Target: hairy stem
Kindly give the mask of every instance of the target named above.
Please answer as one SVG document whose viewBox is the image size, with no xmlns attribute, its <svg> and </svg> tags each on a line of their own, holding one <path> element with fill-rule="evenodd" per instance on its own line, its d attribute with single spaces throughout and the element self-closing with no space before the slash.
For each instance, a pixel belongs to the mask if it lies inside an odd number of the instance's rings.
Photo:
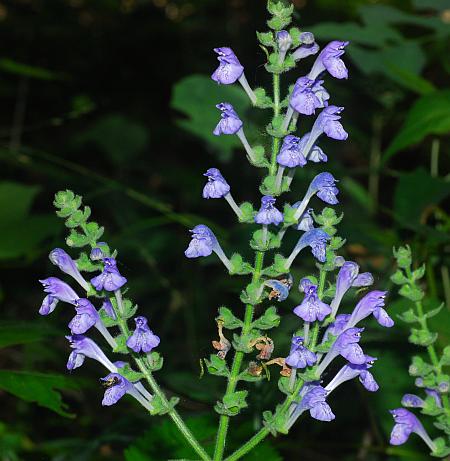
<svg viewBox="0 0 450 461">
<path fill-rule="evenodd" d="M 237 450 L 224 460 L 227 461 L 235 461 L 241 458 L 267 437 L 270 433 L 270 431 L 267 427 L 263 427 L 256 434 Z M 287 396 L 285 400 L 275 414 L 275 418 L 280 414 L 282 414 L 287 411 L 299 393 L 304 383 L 302 379 L 299 379 L 291 395 Z M 323 269 L 320 270 L 318 293 L 319 298 L 322 297 L 326 279 L 326 271 Z M 317 342 L 319 330 L 319 322 L 315 322 L 313 330 L 311 334 L 311 351 L 315 348 Z"/>
<path fill-rule="evenodd" d="M 142 357 L 132 354 L 134 360 L 140 370 L 143 374 L 154 394 L 158 396 L 163 404 L 168 410 L 168 414 L 186 440 L 191 446 L 203 461 L 211 461 L 210 457 L 197 440 L 175 409 L 171 407 L 169 402 L 164 393 L 155 380 L 146 362 Z M 130 332 L 126 321 L 121 314 L 123 311 L 122 297 L 119 290 L 115 293 L 118 306 L 116 314 L 118 319 L 120 332 L 129 338 Z"/>
<path fill-rule="evenodd" d="M 273 74 L 273 99 L 274 103 L 273 108 L 274 117 L 278 116 L 280 112 L 280 74 Z M 272 145 L 272 149 L 270 162 L 269 173 L 272 177 L 276 174 L 277 168 L 277 164 L 276 159 L 279 149 L 280 138 L 276 137 L 273 137 Z"/>
<path fill-rule="evenodd" d="M 222 461 L 226 442 L 230 417 L 226 415 L 221 415 L 218 430 L 215 451 L 213 459 L 215 461 Z M 229 379 L 224 397 L 233 393 L 236 387 L 244 355 L 244 352 L 240 351 L 236 351 L 233 361 Z M 250 331 L 253 318 L 254 306 L 250 304 L 247 304 L 245 310 L 244 322 L 241 332 L 241 337 L 247 335 Z M 263 265 L 264 252 L 256 252 L 255 263 L 252 279 L 252 283 L 257 282 L 260 278 Z"/>
</svg>

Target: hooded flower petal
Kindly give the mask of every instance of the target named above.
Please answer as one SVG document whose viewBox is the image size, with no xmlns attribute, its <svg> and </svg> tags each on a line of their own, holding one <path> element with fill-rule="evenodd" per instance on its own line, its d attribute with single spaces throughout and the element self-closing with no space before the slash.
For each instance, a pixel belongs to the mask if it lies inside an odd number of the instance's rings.
<svg viewBox="0 0 450 461">
<path fill-rule="evenodd" d="M 416 395 L 412 394 L 405 394 L 401 400 L 401 404 L 406 407 L 415 408 L 419 408 L 423 407 L 424 403 L 423 399 L 422 399 Z"/>
<path fill-rule="evenodd" d="M 204 175 L 208 178 L 208 181 L 204 187 L 203 192 L 203 198 L 209 199 L 212 198 L 221 198 L 230 192 L 230 187 L 217 168 L 209 168 Z"/>
<path fill-rule="evenodd" d="M 85 357 L 87 357 L 96 360 L 106 367 L 109 371 L 115 371 L 116 367 L 112 363 L 106 356 L 97 344 L 92 340 L 82 335 L 65 336 L 70 341 L 70 346 L 73 350 L 69 357 L 67 368 L 70 370 L 74 369 L 82 365 Z"/>
<path fill-rule="evenodd" d="M 307 115 L 311 115 L 315 113 L 316 108 L 323 107 L 321 101 L 312 89 L 314 81 L 306 77 L 300 77 L 296 82 L 292 93 L 289 102 L 290 106 L 296 111 L 302 114 Z"/>
<path fill-rule="evenodd" d="M 185 256 L 189 258 L 193 258 L 209 256 L 213 252 L 215 247 L 217 244 L 217 240 L 213 232 L 205 225 L 200 224 L 196 226 L 190 231 L 192 234 L 192 239 L 188 247 L 185 252 Z"/>
<path fill-rule="evenodd" d="M 319 76 L 320 73 L 326 70 L 334 77 L 340 79 L 344 79 L 348 78 L 348 71 L 341 57 L 345 52 L 345 48 L 350 42 L 338 41 L 332 41 L 323 49 L 317 58 L 309 75 L 310 78 L 315 79 Z"/>
<path fill-rule="evenodd" d="M 434 443 L 430 438 L 423 426 L 414 414 L 403 408 L 398 408 L 390 411 L 394 418 L 395 424 L 391 433 L 390 443 L 393 445 L 400 445 L 405 443 L 408 439 L 411 433 L 413 432 L 419 435 L 433 452 L 436 448 Z"/>
<path fill-rule="evenodd" d="M 307 192 L 311 194 L 315 193 L 320 199 L 326 203 L 334 205 L 338 203 L 337 195 L 339 191 L 337 187 L 335 187 L 336 179 L 329 172 L 324 172 L 317 175 L 312 181 Z"/>
<path fill-rule="evenodd" d="M 327 392 L 322 386 L 318 385 L 313 385 L 307 392 L 303 397 L 300 404 L 300 408 L 305 410 L 309 410 L 312 417 L 321 421 L 328 422 L 336 418 L 329 406 L 326 402 Z"/>
<path fill-rule="evenodd" d="M 147 324 L 147 318 L 141 316 L 135 317 L 136 328 L 131 336 L 127 340 L 127 346 L 135 352 L 137 353 L 141 352 L 148 353 L 152 351 L 152 349 L 158 346 L 160 342 L 160 338 L 151 331 Z"/>
<path fill-rule="evenodd" d="M 296 228 L 299 230 L 306 232 L 310 230 L 314 229 L 314 221 L 312 216 L 313 210 L 311 207 L 310 209 L 306 210 L 300 217 Z M 300 205 L 301 202 L 297 202 L 291 207 L 296 208 Z"/>
<path fill-rule="evenodd" d="M 277 161 L 279 165 L 289 168 L 294 168 L 299 166 L 303 167 L 307 162 L 303 155 L 301 154 L 300 149 L 300 138 L 292 135 L 288 135 L 283 139 L 283 143 L 280 151 L 277 156 Z"/>
<path fill-rule="evenodd" d="M 50 252 L 49 257 L 50 261 L 55 265 L 58 266 L 61 271 L 69 275 L 75 279 L 83 288 L 87 289 L 89 288 L 88 284 L 83 277 L 78 269 L 74 260 L 69 256 L 67 252 L 60 248 L 56 248 Z"/>
<path fill-rule="evenodd" d="M 71 304 L 75 304 L 75 301 L 80 298 L 71 287 L 67 284 L 59 279 L 55 277 L 51 277 L 38 281 L 44 286 L 44 292 L 49 294 L 53 298 L 55 298 L 60 301 L 66 302 Z"/>
<path fill-rule="evenodd" d="M 227 103 L 221 103 L 215 106 L 221 111 L 221 119 L 212 133 L 217 136 L 224 134 L 229 135 L 236 134 L 242 128 L 243 124 L 242 120 L 239 117 L 231 104 Z"/>
<path fill-rule="evenodd" d="M 274 205 L 276 201 L 273 196 L 263 196 L 261 200 L 261 207 L 255 217 L 255 222 L 258 224 L 268 225 L 270 224 L 279 225 L 283 220 L 283 215 Z"/>
<path fill-rule="evenodd" d="M 284 52 L 288 51 L 292 44 L 292 39 L 288 31 L 284 30 L 282 30 L 278 32 L 277 31 L 276 38 L 279 51 Z"/>
<path fill-rule="evenodd" d="M 102 406 L 110 406 L 114 404 L 124 396 L 125 394 L 130 392 L 133 387 L 131 383 L 118 373 L 110 373 L 105 377 L 101 379 L 104 387 L 106 388 L 102 402 Z"/>
<path fill-rule="evenodd" d="M 87 331 L 99 321 L 99 315 L 95 308 L 89 300 L 84 298 L 81 298 L 76 301 L 76 316 L 72 319 L 68 325 L 70 329 L 72 334 L 76 334 L 79 335 L 83 334 Z"/>
<path fill-rule="evenodd" d="M 285 362 L 288 366 L 301 369 L 315 364 L 317 360 L 316 354 L 315 354 L 303 345 L 303 338 L 299 336 L 295 336 L 292 340 L 291 345 L 291 349 L 289 355 L 286 359 Z"/>
<path fill-rule="evenodd" d="M 325 303 L 320 300 L 317 294 L 317 286 L 311 284 L 305 292 L 304 298 L 301 304 L 294 309 L 294 313 L 301 318 L 306 322 L 312 322 L 318 320 L 323 321 L 325 317 L 331 313 L 331 308 Z"/>
<path fill-rule="evenodd" d="M 377 290 L 373 290 L 365 295 L 358 303 L 353 311 L 351 319 L 349 322 L 349 326 L 354 326 L 362 320 L 372 314 L 374 315 L 380 325 L 387 327 L 392 327 L 394 323 L 383 308 L 385 304 L 385 300 L 387 292 Z"/>
<path fill-rule="evenodd" d="M 108 291 L 115 291 L 117 290 L 127 283 L 127 279 L 121 275 L 117 268 L 117 264 L 115 258 L 103 258 L 104 267 L 103 272 L 99 275 L 91 279 L 91 283 L 97 291 L 105 290 Z"/>
<path fill-rule="evenodd" d="M 52 295 L 47 295 L 44 299 L 41 306 L 39 310 L 39 314 L 42 315 L 47 315 L 53 312 L 56 307 L 58 303 L 59 299 L 51 296 Z"/>
<path fill-rule="evenodd" d="M 220 84 L 232 84 L 238 80 L 242 75 L 244 71 L 244 67 L 243 67 L 234 53 L 231 48 L 225 47 L 221 47 L 219 48 L 215 48 L 214 50 L 218 56 L 219 66 L 212 75 L 211 78 L 215 81 Z"/>
</svg>

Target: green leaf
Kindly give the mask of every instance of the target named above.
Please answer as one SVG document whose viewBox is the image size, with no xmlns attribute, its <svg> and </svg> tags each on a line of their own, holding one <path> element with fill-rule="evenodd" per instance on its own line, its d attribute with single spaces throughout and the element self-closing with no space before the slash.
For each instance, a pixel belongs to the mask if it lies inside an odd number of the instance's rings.
<svg viewBox="0 0 450 461">
<path fill-rule="evenodd" d="M 55 412 L 64 417 L 74 417 L 74 415 L 67 412 L 67 405 L 63 403 L 61 395 L 56 389 L 62 390 L 65 389 L 79 389 L 77 381 L 72 377 L 31 372 L 7 370 L 0 370 L 0 389 L 12 394 L 19 398 L 28 402 L 34 402 Z"/>
<path fill-rule="evenodd" d="M 427 319 L 433 318 L 434 317 L 440 313 L 444 306 L 444 304 L 443 302 L 440 306 L 425 313 L 424 316 Z"/>
<path fill-rule="evenodd" d="M 442 356 L 440 360 L 441 365 L 447 366 L 450 365 L 450 345 L 445 347 L 442 353 Z"/>
<path fill-rule="evenodd" d="M 158 415 L 160 416 L 166 414 L 173 408 L 177 405 L 179 401 L 179 397 L 172 397 L 167 404 L 161 400 L 161 398 L 157 395 L 155 395 L 151 402 L 151 404 L 153 408 L 150 413 L 154 416 Z"/>
<path fill-rule="evenodd" d="M 244 91 L 238 85 L 217 85 L 209 76 L 201 75 L 191 75 L 178 82 L 174 88 L 171 103 L 171 107 L 184 115 L 184 119 L 180 119 L 177 124 L 189 132 L 199 137 L 205 141 L 218 152 L 223 160 L 230 159 L 232 150 L 241 146 L 238 136 L 214 136 L 212 133 L 220 118 L 220 113 L 210 101 L 226 101 L 232 104 L 239 115 L 243 117 L 247 108 L 251 105 L 249 100 Z"/>
<path fill-rule="evenodd" d="M 0 323 L 0 348 L 2 348 L 14 345 L 25 344 L 41 341 L 52 337 L 61 335 L 60 331 L 48 325 L 48 323 L 34 322 L 8 322 L 4 321 Z"/>
<path fill-rule="evenodd" d="M 36 196 L 40 189 L 38 186 L 30 186 L 19 183 L 4 181 L 0 182 L 0 210 L 2 223 L 9 221 L 14 221 L 16 222 L 21 220 L 28 216 L 32 204 Z"/>
<path fill-rule="evenodd" d="M 407 323 L 414 323 L 419 322 L 419 320 L 414 311 L 412 310 L 414 309 L 409 309 L 409 310 L 402 313 L 398 315 L 398 318 Z"/>
<path fill-rule="evenodd" d="M 132 446 L 127 448 L 124 452 L 125 461 L 150 461 L 150 458 L 146 455 L 139 449 L 136 447 Z"/>
<path fill-rule="evenodd" d="M 424 376 L 432 372 L 433 371 L 433 367 L 432 365 L 427 363 L 419 356 L 414 356 L 412 360 L 412 362 L 409 368 L 409 373 L 410 375 L 415 377 L 420 376 Z"/>
<path fill-rule="evenodd" d="M 278 326 L 280 322 L 281 318 L 277 313 L 276 307 L 272 306 L 267 309 L 263 315 L 253 322 L 252 327 L 258 329 L 267 330 Z"/>
<path fill-rule="evenodd" d="M 230 416 L 235 416 L 240 413 L 242 409 L 247 407 L 246 398 L 249 391 L 243 390 L 241 391 L 237 391 L 225 395 L 222 401 L 218 401 L 215 407 L 216 412 Z"/>
<path fill-rule="evenodd" d="M 401 270 L 397 270 L 392 276 L 391 274 L 390 280 L 394 283 L 398 285 L 408 284 L 409 280 L 404 274 Z"/>
<path fill-rule="evenodd" d="M 384 163 L 396 153 L 401 150 L 407 147 L 420 142 L 427 136 L 431 134 L 438 135 L 446 135 L 450 130 L 450 112 L 448 108 L 450 105 L 450 90 L 441 90 L 424 96 L 417 100 L 409 111 L 404 124 L 402 128 L 391 143 L 383 156 L 382 161 Z"/>
<path fill-rule="evenodd" d="M 230 260 L 231 266 L 230 274 L 235 274 L 244 275 L 252 273 L 253 269 L 253 268 L 249 263 L 245 262 L 244 261 L 241 255 L 237 253 L 235 253 L 231 256 Z"/>
<path fill-rule="evenodd" d="M 160 370 L 163 366 L 164 360 L 162 356 L 157 352 L 156 351 L 152 351 L 147 357 L 148 368 L 153 372 Z"/>
<path fill-rule="evenodd" d="M 123 367 L 119 368 L 119 373 L 125 378 L 129 381 L 133 383 L 143 379 L 144 375 L 140 372 L 134 371 L 131 367 L 127 362 Z"/>
<path fill-rule="evenodd" d="M 409 299 L 414 302 L 421 301 L 419 300 L 423 299 L 424 293 L 423 291 L 415 286 L 412 286 L 408 284 L 407 285 L 403 285 L 399 291 L 399 294 L 404 297 Z"/>
<path fill-rule="evenodd" d="M 149 142 L 149 136 L 148 129 L 143 125 L 120 114 L 109 114 L 98 119 L 92 127 L 76 138 L 75 142 L 79 144 L 94 144 L 105 154 L 105 158 L 113 161 L 116 165 L 125 166 L 133 162 L 138 156 L 144 152 Z"/>
<path fill-rule="evenodd" d="M 411 334 L 408 339 L 411 343 L 425 347 L 430 345 L 434 343 L 438 337 L 437 333 L 432 333 L 428 331 L 425 330 L 411 329 Z"/>
<path fill-rule="evenodd" d="M 434 440 L 433 441 L 436 447 L 436 449 L 430 454 L 435 457 L 442 458 L 447 457 L 450 453 L 450 447 L 447 446 L 444 438 L 441 437 Z"/>
<path fill-rule="evenodd" d="M 126 343 L 126 337 L 122 334 L 119 335 L 115 337 L 115 338 L 117 345 L 113 350 L 113 352 L 117 353 L 128 354 L 129 352 Z"/>
<path fill-rule="evenodd" d="M 225 307 L 226 306 L 221 306 L 219 309 L 219 315 L 216 319 L 216 320 L 220 320 L 224 322 L 224 328 L 232 330 L 238 328 L 242 327 L 243 323 L 243 322 L 236 317 L 229 308 Z"/>
<path fill-rule="evenodd" d="M 206 364 L 209 373 L 213 375 L 219 376 L 223 376 L 228 377 L 230 373 L 228 366 L 225 360 L 220 358 L 215 354 L 211 354 L 209 360 L 205 359 L 204 360 Z"/>
</svg>

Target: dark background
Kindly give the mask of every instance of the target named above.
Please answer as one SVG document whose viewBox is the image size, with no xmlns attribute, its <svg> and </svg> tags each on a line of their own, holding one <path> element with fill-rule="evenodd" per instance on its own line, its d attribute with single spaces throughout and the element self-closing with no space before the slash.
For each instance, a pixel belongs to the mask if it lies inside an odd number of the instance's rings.
<svg viewBox="0 0 450 461">
<path fill-rule="evenodd" d="M 190 261 L 182 254 L 189 240 L 187 229 L 199 222 L 211 223 L 227 253 L 239 251 L 251 259 L 249 226 L 237 226 L 224 201 L 202 201 L 203 173 L 208 167 L 218 166 L 232 187 L 235 200 L 259 202 L 259 172 L 247 165 L 235 137 L 215 139 L 210 134 L 218 119 L 214 104 L 234 97 L 251 142 L 268 143 L 264 130 L 270 116 L 267 111 L 251 110 L 238 88 L 216 87 L 208 78 L 216 66 L 213 46 L 231 46 L 245 66 L 250 85 L 270 87 L 270 79 L 264 69 L 265 55 L 256 42 L 255 30 L 265 31 L 265 2 L 252 0 L 46 0 L 0 1 L 0 169 L 0 301 L 0 460 L 152 460 L 192 457 L 167 419 L 149 418 L 128 398 L 111 408 L 102 408 L 99 379 L 105 372 L 89 361 L 70 376 L 64 368 L 69 349 L 64 337 L 71 312 L 62 304 L 51 317 L 43 319 L 37 314 L 43 295 L 37 279 L 58 274 L 46 257 L 50 249 L 64 244 L 64 224 L 53 215 L 53 193 L 66 187 L 82 195 L 93 210 L 93 219 L 106 226 L 105 240 L 119 251 L 120 270 L 129 279 L 130 293 L 163 341 L 159 349 L 167 361 L 158 378 L 169 394 L 181 395 L 180 411 L 190 417 L 190 424 L 205 443 L 213 444 L 216 415 L 207 416 L 226 385 L 220 378 L 200 375 L 199 359 L 212 353 L 217 308 L 223 304 L 242 314 L 242 306 L 237 295 L 246 281 L 227 277 L 214 258 Z M 346 211 L 338 232 L 349 241 L 343 254 L 374 273 L 376 289 L 392 289 L 388 306 L 392 317 L 405 308 L 388 278 L 395 269 L 391 247 L 409 242 L 419 263 L 426 262 L 426 308 L 446 301 L 447 307 L 432 322 L 441 346 L 448 343 L 450 283 L 448 272 L 450 219 L 443 202 L 450 193 L 448 135 L 450 127 L 449 53 L 450 3 L 444 0 L 385 1 L 297 0 L 296 26 L 314 31 L 321 46 L 331 39 L 351 40 L 345 59 L 350 71 L 349 81 L 326 80 L 333 102 L 346 107 L 342 120 L 350 136 L 348 142 L 321 141 L 329 159 L 328 169 L 340 180 L 339 212 Z M 398 320 L 395 329 L 387 331 L 373 323 L 365 336 L 365 351 L 379 358 L 373 372 L 382 389 L 375 395 L 364 392 L 357 382 L 347 384 L 334 393 L 330 403 L 338 418 L 328 425 L 304 417 L 290 435 L 268 441 L 245 459 L 362 460 L 429 460 L 423 445 L 411 443 L 393 450 L 386 445 L 392 421 L 387 409 L 398 406 L 403 392 L 415 390 L 406 368 L 415 349 L 407 344 L 407 327 Z M 251 386 L 250 408 L 232 422 L 230 448 L 243 441 L 259 424 L 261 412 L 280 400 L 274 376 L 270 382 Z M 274 334 L 277 355 L 284 354 L 296 322 L 290 311 L 300 296 L 295 289 L 291 298 L 280 306 L 282 325 Z M 298 173 L 288 200 L 301 200 L 311 175 L 321 171 L 321 165 Z M 311 57 L 282 79 L 282 89 L 309 70 Z M 46 404 L 39 398 L 52 387 L 62 390 L 65 409 L 55 400 Z M 295 268 L 296 281 L 313 269 L 311 258 Z M 7 378 L 17 371 L 22 388 Z M 57 409 L 56 413 L 29 400 Z M 288 249 L 295 236 L 286 239 Z"/>
</svg>

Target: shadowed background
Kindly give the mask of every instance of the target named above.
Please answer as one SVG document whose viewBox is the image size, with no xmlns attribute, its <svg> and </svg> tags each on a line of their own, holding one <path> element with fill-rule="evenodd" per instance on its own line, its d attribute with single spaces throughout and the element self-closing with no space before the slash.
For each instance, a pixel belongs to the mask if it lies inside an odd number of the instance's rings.
<svg viewBox="0 0 450 461">
<path fill-rule="evenodd" d="M 102 408 L 99 379 L 106 373 L 90 361 L 70 375 L 64 370 L 69 348 L 64 336 L 72 313 L 63 304 L 45 320 L 37 314 L 43 295 L 37 279 L 58 274 L 46 257 L 51 249 L 64 244 L 65 230 L 51 208 L 55 191 L 68 188 L 81 195 L 93 211 L 93 219 L 106 227 L 104 239 L 119 252 L 120 271 L 129 279 L 130 294 L 162 340 L 159 350 L 167 361 L 157 377 L 169 394 L 181 395 L 180 412 L 190 416 L 190 425 L 207 446 L 214 443 L 216 415 L 209 416 L 226 383 L 218 377 L 200 376 L 200 359 L 212 354 L 211 340 L 216 338 L 214 317 L 221 304 L 243 313 L 238 295 L 246 280 L 228 277 L 213 257 L 191 262 L 182 255 L 189 239 L 187 230 L 200 222 L 211 224 L 227 253 L 238 251 L 250 258 L 248 226 L 237 226 L 225 201 L 200 199 L 206 168 L 218 166 L 232 187 L 235 200 L 259 202 L 259 172 L 249 166 L 235 137 L 214 138 L 211 133 L 219 117 L 214 104 L 231 99 L 245 123 L 249 141 L 268 142 L 264 129 L 271 113 L 252 109 L 239 88 L 218 87 L 208 78 L 217 65 L 212 47 L 231 46 L 245 67 L 251 86 L 271 85 L 264 68 L 265 54 L 256 41 L 255 30 L 265 31 L 265 2 L 250 0 L 60 0 L 0 0 L 0 93 L 2 101 L 0 115 L 0 348 L 0 461 L 30 460 L 83 461 L 104 459 L 134 461 L 193 457 L 168 420 L 148 417 L 128 398 L 111 408 Z M 327 78 L 326 84 L 335 105 L 346 106 L 342 121 L 350 135 L 348 142 L 322 141 L 330 170 L 339 181 L 340 203 L 335 209 L 346 212 L 338 233 L 348 240 L 344 255 L 374 273 L 376 289 L 393 288 L 388 305 L 393 317 L 405 307 L 388 278 L 395 271 L 391 247 L 409 242 L 418 260 L 427 264 L 427 307 L 446 302 L 447 306 L 431 323 L 440 334 L 440 345 L 448 344 L 450 284 L 448 269 L 450 218 L 443 204 L 450 193 L 448 135 L 450 128 L 449 54 L 450 2 L 443 0 L 381 1 L 297 0 L 296 25 L 314 33 L 321 46 L 333 39 L 351 40 L 345 59 L 351 72 L 348 82 Z M 266 442 L 244 459 L 361 460 L 429 460 L 422 445 L 411 443 L 394 449 L 386 445 L 393 420 L 386 410 L 398 406 L 403 392 L 415 390 L 406 370 L 415 348 L 407 344 L 407 327 L 398 320 L 395 330 L 383 330 L 373 322 L 364 339 L 366 352 L 379 358 L 373 370 L 382 389 L 375 395 L 364 392 L 358 382 L 348 383 L 333 394 L 330 403 L 337 418 L 330 424 L 304 417 L 289 435 Z M 280 399 L 274 375 L 269 383 L 252 385 L 248 409 L 231 423 L 230 447 L 244 441 L 260 423 L 260 414 Z M 278 308 L 284 319 L 274 335 L 277 355 L 286 355 L 291 334 L 298 324 L 291 312 L 300 295 L 297 290 Z M 301 199 L 311 176 L 323 168 L 311 165 L 297 173 L 289 201 Z M 309 70 L 313 57 L 282 78 L 283 89 Z M 312 257 L 296 262 L 295 281 L 313 269 Z M 299 235 L 291 233 L 286 240 L 288 249 Z"/>
</svg>

